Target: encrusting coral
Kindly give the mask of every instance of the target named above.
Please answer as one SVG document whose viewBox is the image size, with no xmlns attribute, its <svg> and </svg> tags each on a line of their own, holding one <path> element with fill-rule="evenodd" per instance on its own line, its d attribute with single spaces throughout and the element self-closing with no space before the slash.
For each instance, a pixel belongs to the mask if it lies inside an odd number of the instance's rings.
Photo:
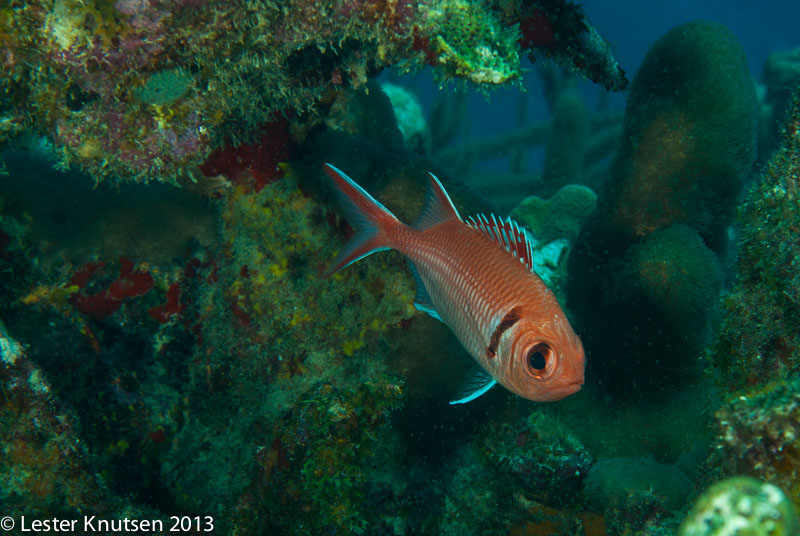
<svg viewBox="0 0 800 536">
<path fill-rule="evenodd" d="M 709 355 L 719 385 L 728 392 L 775 379 L 781 379 L 795 373 L 800 362 L 800 264 L 797 260 L 800 255 L 800 155 L 800 98 L 796 96 L 783 130 L 782 143 L 769 161 L 759 182 L 752 188 L 739 212 L 740 237 L 739 241 L 738 280 L 724 301 L 725 315 Z"/>
<path fill-rule="evenodd" d="M 119 180 L 177 182 L 204 178 L 200 168 L 213 149 L 258 141 L 263 127 L 280 115 L 320 114 L 317 105 L 341 87 L 359 87 L 382 69 L 393 65 L 407 72 L 430 64 L 444 81 L 456 77 L 480 84 L 500 84 L 520 78 L 520 54 L 547 55 L 609 88 L 621 89 L 627 83 L 608 46 L 577 6 L 561 0 L 534 6 L 522 1 L 442 0 L 380 2 L 372 0 L 310 0 L 235 2 L 59 0 L 54 2 L 12 0 L 4 3 L 0 25 L 3 68 L 0 78 L 0 142 L 27 130 L 48 136 L 62 166 L 79 166 L 97 181 L 110 177 Z"/>
</svg>

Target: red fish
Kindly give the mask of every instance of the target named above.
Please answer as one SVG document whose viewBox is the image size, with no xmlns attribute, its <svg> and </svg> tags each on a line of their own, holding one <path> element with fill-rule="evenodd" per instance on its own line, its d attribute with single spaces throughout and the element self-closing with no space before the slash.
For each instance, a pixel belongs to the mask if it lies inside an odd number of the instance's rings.
<svg viewBox="0 0 800 536">
<path fill-rule="evenodd" d="M 438 179 L 429 172 L 430 188 L 426 205 L 414 228 L 403 223 L 345 174 L 330 164 L 324 164 L 324 170 L 333 182 L 348 220 L 356 229 L 356 234 L 338 255 L 326 273 L 326 277 L 375 251 L 394 248 L 408 258 L 417 283 L 415 306 L 447 324 L 481 368 L 467 380 L 460 396 L 450 404 L 469 402 L 486 392 L 496 383 L 524 398 L 536 401 L 555 401 L 579 391 L 584 381 L 584 353 L 581 341 L 575 333 L 553 294 L 532 270 L 531 250 L 526 233 L 514 221 L 482 216 L 464 222 Z"/>
</svg>

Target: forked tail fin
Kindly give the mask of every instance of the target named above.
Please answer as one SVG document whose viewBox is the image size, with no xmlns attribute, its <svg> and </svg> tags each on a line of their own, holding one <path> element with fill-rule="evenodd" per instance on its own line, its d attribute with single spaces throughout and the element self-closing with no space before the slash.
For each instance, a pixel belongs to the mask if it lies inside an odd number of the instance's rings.
<svg viewBox="0 0 800 536">
<path fill-rule="evenodd" d="M 356 230 L 355 234 L 339 253 L 323 276 L 326 277 L 374 252 L 392 248 L 389 236 L 393 228 L 404 225 L 387 209 L 343 172 L 329 163 L 324 163 L 323 168 L 332 182 L 347 220 Z"/>
</svg>

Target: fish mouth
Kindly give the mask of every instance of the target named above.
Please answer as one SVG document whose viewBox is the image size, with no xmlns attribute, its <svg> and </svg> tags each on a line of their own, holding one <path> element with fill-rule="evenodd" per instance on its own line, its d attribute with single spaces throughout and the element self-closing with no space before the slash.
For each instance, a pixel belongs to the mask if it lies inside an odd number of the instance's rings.
<svg viewBox="0 0 800 536">
<path fill-rule="evenodd" d="M 581 390 L 583 383 L 582 381 L 576 381 L 559 387 L 554 389 L 550 392 L 548 397 L 542 400 L 553 401 L 557 401 L 567 397 Z"/>
<path fill-rule="evenodd" d="M 577 381 L 579 382 L 574 382 L 568 385 L 567 388 L 571 393 L 569 394 L 580 391 L 584 382 L 582 381 Z"/>
<path fill-rule="evenodd" d="M 566 385 L 560 390 L 563 394 L 562 398 L 568 396 L 577 392 L 581 390 L 583 384 L 583 380 L 579 380 Z"/>
</svg>

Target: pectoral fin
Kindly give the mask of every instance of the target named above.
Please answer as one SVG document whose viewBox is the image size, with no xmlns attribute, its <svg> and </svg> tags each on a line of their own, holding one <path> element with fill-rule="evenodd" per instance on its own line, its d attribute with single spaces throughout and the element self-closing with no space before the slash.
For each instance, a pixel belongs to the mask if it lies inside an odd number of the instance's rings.
<svg viewBox="0 0 800 536">
<path fill-rule="evenodd" d="M 416 309 L 426 313 L 440 321 L 443 321 L 426 290 L 423 282 L 414 263 L 409 261 L 409 267 L 414 279 L 416 283 L 416 293 L 413 304 Z"/>
<path fill-rule="evenodd" d="M 490 390 L 497 382 L 487 371 L 480 367 L 475 367 L 465 378 L 460 388 L 456 399 L 449 402 L 450 405 L 463 404 L 474 400 Z"/>
</svg>

